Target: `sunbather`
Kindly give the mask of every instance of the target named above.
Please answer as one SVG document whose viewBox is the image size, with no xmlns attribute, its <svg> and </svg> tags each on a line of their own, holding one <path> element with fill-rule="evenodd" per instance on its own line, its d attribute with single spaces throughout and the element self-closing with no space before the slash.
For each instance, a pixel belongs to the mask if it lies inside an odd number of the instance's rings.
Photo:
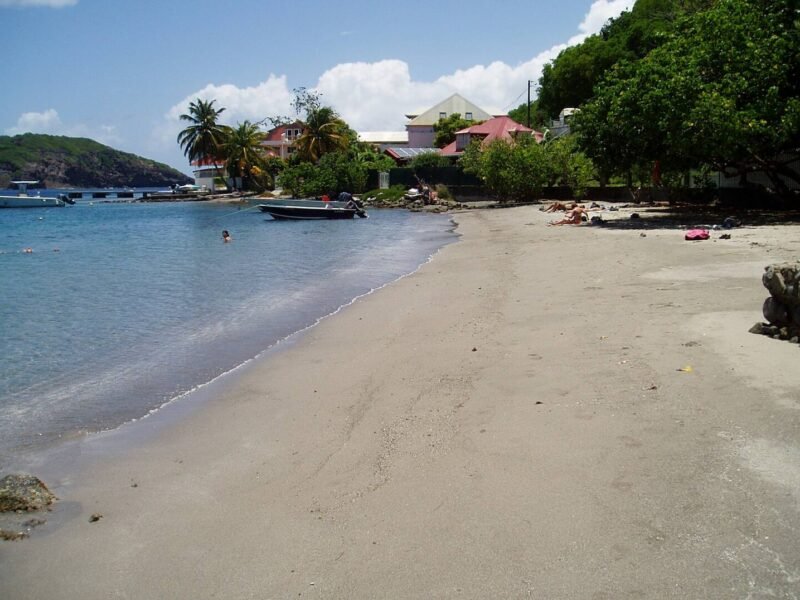
<svg viewBox="0 0 800 600">
<path fill-rule="evenodd" d="M 584 216 L 587 214 L 587 210 L 583 206 L 577 205 L 565 215 L 565 218 L 559 221 L 550 222 L 549 225 L 579 224 L 581 224 Z"/>
<path fill-rule="evenodd" d="M 569 211 L 576 207 L 577 203 L 573 202 L 565 203 L 557 201 L 547 207 L 543 209 L 542 208 L 543 212 Z"/>
</svg>

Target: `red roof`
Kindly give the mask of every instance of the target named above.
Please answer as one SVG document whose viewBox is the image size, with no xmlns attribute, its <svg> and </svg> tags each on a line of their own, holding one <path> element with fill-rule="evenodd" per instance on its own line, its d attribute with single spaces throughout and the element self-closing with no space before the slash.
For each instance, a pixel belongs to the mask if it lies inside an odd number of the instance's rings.
<svg viewBox="0 0 800 600">
<path fill-rule="evenodd" d="M 460 130 L 456 132 L 456 136 L 467 134 L 471 138 L 474 136 L 482 139 L 482 144 L 488 143 L 495 139 L 502 139 L 511 140 L 518 134 L 532 134 L 539 143 L 543 138 L 543 134 L 519 123 L 507 116 L 499 116 L 488 120 L 483 123 Z M 456 140 L 441 150 L 441 154 L 446 155 L 456 155 L 461 154 L 464 150 L 458 150 Z"/>
</svg>

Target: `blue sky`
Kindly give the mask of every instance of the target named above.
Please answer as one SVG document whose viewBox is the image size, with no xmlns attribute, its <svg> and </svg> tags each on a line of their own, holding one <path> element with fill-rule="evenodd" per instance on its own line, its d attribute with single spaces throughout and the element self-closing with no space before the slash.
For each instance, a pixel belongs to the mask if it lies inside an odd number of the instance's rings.
<svg viewBox="0 0 800 600">
<path fill-rule="evenodd" d="M 403 3 L 359 0 L 322 1 L 316 0 L 230 0 L 226 3 L 197 0 L 0 0 L 3 100 L 0 104 L 0 133 L 11 135 L 26 131 L 90 137 L 110 146 L 165 162 L 187 173 L 190 169 L 175 142 L 180 115 L 194 97 L 213 98 L 226 109 L 225 120 L 230 123 L 290 113 L 291 89 L 302 86 L 318 90 L 356 130 L 403 130 L 406 113 L 420 111 L 457 91 L 490 112 L 512 109 L 525 99 L 527 79 L 538 79 L 542 67 L 567 44 L 576 43 L 633 4 L 633 0 L 506 0 L 500 3 L 481 0 L 407 0 Z"/>
</svg>

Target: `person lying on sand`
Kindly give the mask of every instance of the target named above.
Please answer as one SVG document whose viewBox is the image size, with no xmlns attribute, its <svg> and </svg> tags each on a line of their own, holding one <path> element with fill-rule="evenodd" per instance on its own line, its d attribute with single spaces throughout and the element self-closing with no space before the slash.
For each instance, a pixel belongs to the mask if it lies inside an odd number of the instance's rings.
<svg viewBox="0 0 800 600">
<path fill-rule="evenodd" d="M 573 209 L 577 206 L 577 203 L 573 202 L 564 203 L 557 200 L 547 207 L 542 209 L 544 213 L 545 212 L 568 211 Z"/>
<path fill-rule="evenodd" d="M 581 224 L 583 219 L 584 215 L 587 215 L 587 211 L 584 206 L 577 205 L 565 215 L 565 218 L 559 221 L 550 222 L 549 225 Z"/>
</svg>

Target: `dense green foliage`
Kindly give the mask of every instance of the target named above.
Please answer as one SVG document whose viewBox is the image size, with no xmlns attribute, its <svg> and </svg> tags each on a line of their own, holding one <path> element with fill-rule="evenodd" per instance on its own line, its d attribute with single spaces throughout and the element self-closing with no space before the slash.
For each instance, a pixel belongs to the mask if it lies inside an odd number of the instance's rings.
<svg viewBox="0 0 800 600">
<path fill-rule="evenodd" d="M 517 122 L 535 129 L 542 129 L 549 124 L 549 119 L 546 113 L 539 108 L 538 100 L 532 100 L 530 107 L 530 123 L 528 123 L 528 107 L 526 102 L 516 108 L 509 111 L 508 116 Z"/>
<path fill-rule="evenodd" d="M 454 141 L 456 137 L 456 132 L 465 128 L 482 123 L 482 121 L 471 121 L 462 117 L 460 113 L 453 113 L 447 117 L 439 120 L 433 125 L 435 135 L 433 145 L 438 148 L 443 148 Z"/>
<path fill-rule="evenodd" d="M 438 151 L 432 150 L 429 152 L 423 152 L 414 157 L 409 163 L 409 167 L 415 169 L 444 167 L 451 166 L 451 162 L 449 158 L 440 154 Z"/>
<path fill-rule="evenodd" d="M 355 144 L 347 151 L 337 151 L 325 153 L 316 163 L 305 161 L 296 161 L 285 168 L 279 176 L 279 183 L 284 190 L 295 196 L 306 197 L 317 197 L 324 194 L 335 195 L 343 191 L 354 193 L 362 193 L 366 188 L 369 170 L 387 170 L 395 165 L 390 158 L 380 155 L 365 144 Z"/>
<path fill-rule="evenodd" d="M 563 108 L 581 106 L 593 96 L 594 88 L 614 65 L 638 60 L 668 40 L 681 17 L 692 14 L 709 6 L 713 0 L 638 0 L 632 9 L 609 21 L 599 33 L 588 37 L 582 43 L 564 49 L 555 60 L 545 66 L 538 82 L 537 99 L 531 103 L 531 127 L 545 127 L 551 119 L 555 119 Z M 527 124 L 527 102 L 508 113 L 518 122 Z"/>
<path fill-rule="evenodd" d="M 777 191 L 786 192 L 781 176 L 800 182 L 800 175 L 788 166 L 800 153 L 800 24 L 793 0 L 720 0 L 711 8 L 681 20 L 673 36 L 641 60 L 614 68 L 573 120 L 583 148 L 605 173 L 647 172 L 657 160 L 664 175 L 675 178 L 691 169 L 714 168 L 735 176 L 764 170 Z"/>
<path fill-rule="evenodd" d="M 498 139 L 484 146 L 478 140 L 471 143 L 460 160 L 460 164 L 466 172 L 479 176 L 490 192 L 502 200 L 525 200 L 540 196 L 543 186 L 561 185 L 570 187 L 575 197 L 582 197 L 589 183 L 595 177 L 592 162 L 576 148 L 574 139 L 567 137 L 539 144 L 532 136 L 524 136 L 511 143 Z"/>
<path fill-rule="evenodd" d="M 136 186 L 156 186 L 189 183 L 191 179 L 169 166 L 130 153 L 120 152 L 90 139 L 27 133 L 11 137 L 0 135 L 0 186 L 6 186 L 10 180 L 40 180 L 50 186 L 83 187 Z"/>
<path fill-rule="evenodd" d="M 551 63 L 545 66 L 539 82 L 538 107 L 551 118 L 556 118 L 564 107 L 579 107 L 592 97 L 594 88 L 612 67 L 620 63 L 635 61 L 647 55 L 650 51 L 666 42 L 680 19 L 707 7 L 713 0 L 638 0 L 631 10 L 610 21 L 599 33 L 588 37 L 581 44 L 567 48 Z"/>
</svg>

